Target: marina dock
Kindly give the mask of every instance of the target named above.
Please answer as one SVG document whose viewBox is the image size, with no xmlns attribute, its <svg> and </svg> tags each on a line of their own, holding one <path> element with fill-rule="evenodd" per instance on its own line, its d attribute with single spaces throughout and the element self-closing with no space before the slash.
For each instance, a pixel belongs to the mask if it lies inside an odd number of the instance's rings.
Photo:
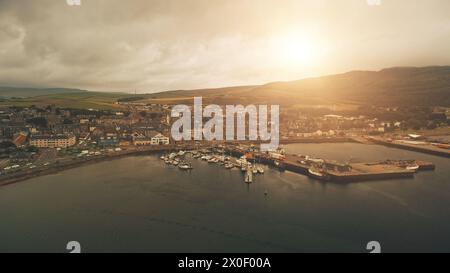
<svg viewBox="0 0 450 273">
<path fill-rule="evenodd" d="M 36 176 L 54 173 L 66 169 L 74 168 L 85 164 L 129 156 L 141 155 L 159 153 L 168 153 L 182 151 L 199 151 L 215 154 L 225 154 L 239 159 L 241 156 L 250 155 L 249 162 L 252 163 L 268 165 L 281 171 L 289 171 L 307 176 L 312 178 L 329 182 L 342 183 L 349 183 L 373 180 L 380 180 L 406 178 L 413 178 L 418 171 L 429 171 L 435 169 L 435 165 L 430 162 L 415 160 L 386 160 L 382 162 L 350 163 L 342 163 L 325 159 L 309 159 L 304 156 L 298 155 L 284 154 L 282 158 L 275 158 L 269 153 L 265 153 L 257 151 L 249 151 L 251 145 L 245 146 L 233 144 L 215 145 L 211 145 L 186 143 L 182 145 L 166 145 L 134 148 L 97 156 L 60 160 L 51 165 L 38 166 L 35 170 L 27 169 L 4 174 L 0 179 L 0 185 L 10 184 Z M 242 166 L 231 161 L 223 166 L 227 168 L 241 167 Z M 251 172 L 247 171 L 245 174 L 249 183 L 253 180 Z"/>
<path fill-rule="evenodd" d="M 331 182 L 342 183 L 349 183 L 376 180 L 398 179 L 405 178 L 413 178 L 418 171 L 426 171 L 435 169 L 435 165 L 429 162 L 414 160 L 387 160 L 383 162 L 347 163 L 343 164 L 335 161 L 323 160 L 320 169 L 321 176 L 316 172 L 312 172 L 311 169 L 318 165 L 307 161 L 303 156 L 286 154 L 283 160 L 272 159 L 268 154 L 255 152 L 251 154 L 255 161 L 285 170 L 304 175 L 317 179 Z M 242 156 L 247 152 L 237 149 L 230 149 L 226 149 L 226 152 L 234 156 Z"/>
</svg>

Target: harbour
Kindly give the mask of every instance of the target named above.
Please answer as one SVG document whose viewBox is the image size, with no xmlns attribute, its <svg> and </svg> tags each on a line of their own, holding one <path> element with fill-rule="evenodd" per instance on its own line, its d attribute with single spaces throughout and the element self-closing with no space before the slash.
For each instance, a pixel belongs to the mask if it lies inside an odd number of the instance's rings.
<svg viewBox="0 0 450 273">
<path fill-rule="evenodd" d="M 138 154 L 86 165 L 31 179 L 0 188 L 0 213 L 7 224 L 0 227 L 1 251 L 65 251 L 66 238 L 78 240 L 86 251 L 93 252 L 109 251 L 144 252 L 158 251 L 167 252 L 197 251 L 214 252 L 294 252 L 309 251 L 320 252 L 339 251 L 366 252 L 361 243 L 376 239 L 384 242 L 385 251 L 448 251 L 449 242 L 445 235 L 450 227 L 447 208 L 450 204 L 450 187 L 448 180 L 447 159 L 434 156 L 376 145 L 365 145 L 353 143 L 295 144 L 284 146 L 286 154 L 309 154 L 313 159 L 322 158 L 344 162 L 357 157 L 360 162 L 381 162 L 390 157 L 406 161 L 411 158 L 435 163 L 435 172 L 420 171 L 411 178 L 400 178 L 362 183 L 332 183 L 264 164 L 264 174 L 254 175 L 252 183 L 245 183 L 242 169 L 235 167 L 228 169 L 223 165 L 199 159 L 191 159 L 189 152 L 184 155 L 192 163 L 193 170 L 185 171 L 174 165 L 168 165 L 159 157 L 169 152 Z"/>
<path fill-rule="evenodd" d="M 218 145 L 217 147 L 204 149 L 201 151 L 193 150 L 186 153 L 192 153 L 194 159 L 199 159 L 204 160 L 211 164 L 215 163 L 225 167 L 227 169 L 237 168 L 241 170 L 244 175 L 244 183 L 252 183 L 254 175 L 263 174 L 262 164 L 279 169 L 281 172 L 285 170 L 304 175 L 314 179 L 330 182 L 341 183 L 345 183 L 360 182 L 374 180 L 385 180 L 403 178 L 413 178 L 418 171 L 431 171 L 435 169 L 435 165 L 431 162 L 416 160 L 412 159 L 406 160 L 386 160 L 374 162 L 343 163 L 332 160 L 311 157 L 306 155 L 282 154 L 261 153 L 252 149 L 253 145 L 247 146 Z M 185 152 L 182 151 L 178 153 L 173 153 L 161 157 L 167 164 L 171 164 L 177 166 L 182 162 L 183 166 L 181 169 L 192 169 L 185 166 L 191 166 L 191 163 L 186 163 L 184 159 Z"/>
<path fill-rule="evenodd" d="M 431 171 L 435 169 L 435 165 L 431 162 L 409 159 L 405 160 L 387 159 L 374 162 L 341 162 L 324 158 L 316 158 L 306 155 L 285 153 L 282 148 L 275 152 L 259 152 L 254 143 L 243 144 L 229 143 L 225 144 L 203 145 L 196 143 L 187 143 L 182 145 L 171 145 L 143 147 L 113 151 L 106 155 L 99 152 L 91 152 L 92 156 L 62 160 L 58 160 L 53 164 L 45 163 L 40 167 L 27 168 L 23 171 L 13 170 L 0 176 L 0 185 L 6 185 L 22 181 L 40 175 L 56 173 L 65 169 L 75 168 L 85 164 L 98 162 L 130 156 L 150 154 L 161 154 L 161 159 L 168 165 L 175 165 L 181 170 L 189 171 L 193 169 L 191 162 L 184 159 L 185 155 L 189 154 L 194 159 L 204 160 L 211 164 L 218 164 L 227 169 L 240 168 L 245 175 L 243 180 L 247 183 L 252 183 L 254 175 L 265 173 L 262 165 L 270 166 L 281 171 L 289 171 L 323 181 L 335 183 L 350 183 L 374 180 L 385 180 L 401 178 L 413 178 L 418 171 Z"/>
</svg>

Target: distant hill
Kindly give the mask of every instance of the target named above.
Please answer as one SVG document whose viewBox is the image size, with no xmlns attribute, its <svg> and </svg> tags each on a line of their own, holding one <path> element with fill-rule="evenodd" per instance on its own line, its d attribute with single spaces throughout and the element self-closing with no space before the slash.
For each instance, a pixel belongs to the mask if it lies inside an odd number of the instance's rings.
<svg viewBox="0 0 450 273">
<path fill-rule="evenodd" d="M 176 101 L 177 97 L 180 101 L 186 101 L 194 96 L 203 96 L 205 101 L 217 103 L 262 103 L 295 104 L 319 104 L 342 103 L 370 104 L 392 106 L 410 105 L 427 106 L 450 106 L 450 66 L 434 66 L 432 67 L 401 67 L 384 69 L 380 71 L 354 71 L 346 73 L 286 82 L 276 82 L 263 85 L 213 89 L 165 92 L 149 95 L 155 101 Z"/>
<path fill-rule="evenodd" d="M 353 104 L 357 105 L 366 104 L 385 106 L 441 106 L 450 107 L 450 66 L 433 66 L 431 67 L 400 67 L 384 69 L 379 71 L 354 71 L 346 73 L 286 82 L 275 82 L 262 85 L 229 87 L 210 89 L 186 90 L 179 90 L 148 94 L 140 94 L 136 96 L 124 93 L 92 92 L 76 89 L 55 88 L 47 89 L 0 87 L 0 97 L 13 98 L 0 103 L 0 105 L 34 105 L 57 104 L 62 106 L 79 108 L 88 107 L 103 109 L 115 109 L 124 107 L 114 103 L 118 100 L 148 103 L 191 104 L 193 96 L 203 96 L 204 103 L 227 104 L 270 104 L 291 105 L 295 104 L 310 105 Z"/>
<path fill-rule="evenodd" d="M 435 105 L 450 106 L 450 66 L 443 67 L 426 67 L 420 68 L 404 67 L 384 69 L 378 72 L 366 71 L 355 71 L 341 74 L 290 82 L 267 84 L 252 91 L 262 96 L 271 97 L 277 97 L 290 100 L 294 99 L 299 100 L 303 98 L 325 100 L 353 102 L 367 104 L 367 103 L 379 105 L 425 105 L 423 106 Z"/>
<path fill-rule="evenodd" d="M 38 96 L 49 95 L 63 94 L 74 93 L 86 92 L 86 90 L 75 89 L 63 88 L 32 88 L 12 87 L 0 87 L 0 98 L 25 98 Z"/>
</svg>

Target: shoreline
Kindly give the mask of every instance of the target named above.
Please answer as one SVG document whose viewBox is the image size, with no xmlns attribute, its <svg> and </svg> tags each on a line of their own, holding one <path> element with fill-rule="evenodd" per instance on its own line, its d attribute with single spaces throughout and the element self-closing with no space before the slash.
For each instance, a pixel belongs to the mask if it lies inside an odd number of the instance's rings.
<svg viewBox="0 0 450 273">
<path fill-rule="evenodd" d="M 164 152 L 182 150 L 189 150 L 201 148 L 206 148 L 204 147 L 194 147 L 190 145 L 179 146 L 169 145 L 171 146 L 151 147 L 146 149 L 132 150 L 125 150 L 116 154 L 97 156 L 86 159 L 77 159 L 75 158 L 71 161 L 49 166 L 44 169 L 40 169 L 29 172 L 19 173 L 10 177 L 0 178 L 0 187 L 13 184 L 30 179 L 52 174 L 55 174 L 67 170 L 98 163 L 134 156 L 149 155 Z M 399 147 L 396 145 L 387 145 L 378 141 L 374 141 L 374 139 L 369 139 L 372 141 L 367 141 L 366 139 L 350 138 L 341 137 L 343 138 L 327 138 L 305 139 L 294 139 L 287 141 L 283 141 L 283 144 L 309 144 L 332 143 L 357 143 L 369 145 L 377 145 L 386 146 L 393 148 L 405 149 L 404 147 Z M 409 149 L 405 150 L 420 152 L 420 151 Z"/>
<path fill-rule="evenodd" d="M 401 143 L 395 142 L 389 142 L 385 140 L 376 138 L 371 138 L 370 140 L 375 144 L 385 146 L 385 147 L 396 148 L 415 152 L 432 155 L 446 158 L 450 158 L 450 151 L 444 150 L 440 150 L 433 147 L 408 145 L 408 144 Z"/>
<path fill-rule="evenodd" d="M 141 151 L 134 151 L 120 154 L 97 157 L 91 159 L 79 161 L 74 160 L 73 162 L 48 167 L 47 169 L 37 170 L 33 172 L 29 173 L 23 173 L 19 174 L 15 177 L 5 178 L 4 180 L 0 180 L 0 187 L 13 184 L 30 179 L 52 174 L 55 174 L 63 171 L 81 167 L 86 165 L 99 163 L 128 157 L 132 156 L 136 156 L 161 152 L 160 150 L 143 150 Z"/>
</svg>

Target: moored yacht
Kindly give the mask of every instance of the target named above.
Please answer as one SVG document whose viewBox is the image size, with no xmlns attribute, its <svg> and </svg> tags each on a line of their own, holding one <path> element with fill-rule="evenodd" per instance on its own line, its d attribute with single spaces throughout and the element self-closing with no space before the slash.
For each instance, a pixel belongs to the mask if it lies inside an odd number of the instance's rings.
<svg viewBox="0 0 450 273">
<path fill-rule="evenodd" d="M 178 167 L 183 170 L 189 170 L 193 169 L 193 168 L 191 164 L 186 162 L 183 162 L 179 164 Z"/>
<path fill-rule="evenodd" d="M 264 168 L 260 166 L 259 167 L 258 165 L 257 170 L 260 174 L 264 174 Z"/>
</svg>

